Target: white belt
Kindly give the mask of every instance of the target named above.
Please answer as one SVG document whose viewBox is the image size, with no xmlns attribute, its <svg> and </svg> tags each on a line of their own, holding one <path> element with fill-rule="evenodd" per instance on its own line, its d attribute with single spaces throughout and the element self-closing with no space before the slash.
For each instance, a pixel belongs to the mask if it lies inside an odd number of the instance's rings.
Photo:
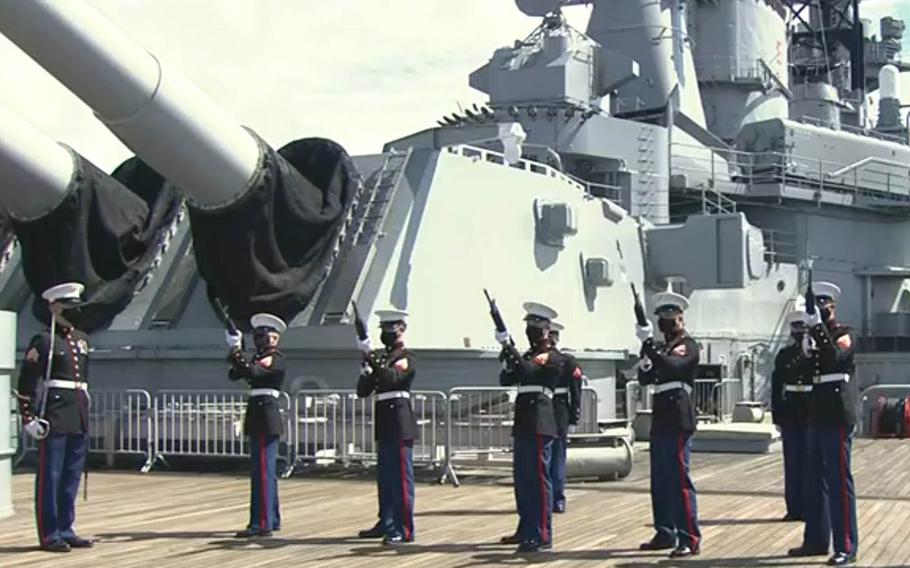
<svg viewBox="0 0 910 568">
<path fill-rule="evenodd" d="M 268 388 L 254 388 L 249 390 L 249 397 L 262 396 L 270 396 L 276 398 L 280 397 L 280 391 L 276 389 Z"/>
<path fill-rule="evenodd" d="M 843 382 L 849 382 L 850 376 L 846 373 L 830 373 L 814 377 L 812 381 L 816 384 L 828 383 Z"/>
<path fill-rule="evenodd" d="M 691 386 L 680 381 L 673 381 L 673 382 L 651 385 L 652 391 L 655 394 L 657 394 L 672 390 L 679 389 L 683 389 L 687 394 L 691 394 L 692 390 Z"/>
<path fill-rule="evenodd" d="M 554 392 L 550 389 L 541 385 L 520 385 L 517 390 L 518 394 L 533 393 L 538 393 L 543 394 L 548 397 L 552 398 Z"/>
<path fill-rule="evenodd" d="M 389 391 L 391 392 L 377 393 L 377 400 L 382 401 L 392 399 L 400 398 L 404 398 L 409 399 L 411 395 L 410 396 L 410 392 L 404 391 Z"/>
<path fill-rule="evenodd" d="M 787 392 L 792 392 L 805 393 L 813 391 L 813 385 L 795 384 L 786 384 L 783 389 Z"/>
<path fill-rule="evenodd" d="M 46 384 L 47 388 L 52 388 L 88 391 L 88 385 L 86 382 L 67 380 L 50 379 Z"/>
<path fill-rule="evenodd" d="M 570 390 L 566 387 L 559 387 L 554 389 L 554 393 L 555 395 L 568 394 Z"/>
</svg>

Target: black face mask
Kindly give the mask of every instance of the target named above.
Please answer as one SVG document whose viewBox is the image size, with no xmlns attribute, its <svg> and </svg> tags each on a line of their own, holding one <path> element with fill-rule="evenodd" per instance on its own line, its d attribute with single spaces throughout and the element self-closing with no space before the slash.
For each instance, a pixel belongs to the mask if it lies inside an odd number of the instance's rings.
<svg viewBox="0 0 910 568">
<path fill-rule="evenodd" d="M 802 330 L 798 331 L 791 331 L 791 336 L 795 342 L 800 343 L 802 340 L 805 334 L 805 330 Z"/>
<path fill-rule="evenodd" d="M 531 344 L 535 345 L 541 341 L 545 336 L 545 331 L 541 328 L 536 327 L 528 326 L 525 331 L 527 337 Z"/>
<path fill-rule="evenodd" d="M 831 309 L 827 307 L 823 308 L 820 308 L 819 312 L 823 322 L 827 322 L 829 319 L 831 315 Z"/>
<path fill-rule="evenodd" d="M 676 321 L 672 319 L 659 318 L 658 321 L 658 328 L 662 333 L 667 334 L 671 333 L 676 330 Z"/>
<path fill-rule="evenodd" d="M 380 340 L 383 345 L 387 347 L 392 347 L 398 342 L 399 334 L 394 331 L 382 331 L 380 335 Z"/>
<path fill-rule="evenodd" d="M 253 336 L 253 342 L 257 350 L 262 351 L 270 346 L 270 338 L 268 333 L 256 332 Z"/>
</svg>

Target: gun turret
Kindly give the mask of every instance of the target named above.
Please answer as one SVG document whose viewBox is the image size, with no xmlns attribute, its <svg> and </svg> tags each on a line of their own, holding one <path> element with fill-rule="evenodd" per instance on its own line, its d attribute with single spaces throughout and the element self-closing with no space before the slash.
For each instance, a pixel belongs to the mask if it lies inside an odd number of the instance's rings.
<svg viewBox="0 0 910 568">
<path fill-rule="evenodd" d="M 125 308 L 156 266 L 180 206 L 180 198 L 167 188 L 147 192 L 141 189 L 143 180 L 154 173 L 133 162 L 117 171 L 117 178 L 107 175 L 77 153 L 50 139 L 27 122 L 5 108 L 0 107 L 0 205 L 10 214 L 10 222 L 21 246 L 23 271 L 30 288 L 36 296 L 32 311 L 39 320 L 48 321 L 47 304 L 38 297 L 46 288 L 64 281 L 79 281 L 86 285 L 85 303 L 66 315 L 76 326 L 89 332 L 104 328 Z"/>
<path fill-rule="evenodd" d="M 229 309 L 234 320 L 247 329 L 250 315 L 264 310 L 290 321 L 308 305 L 333 261 L 335 247 L 362 181 L 346 151 L 332 141 L 312 138 L 295 141 L 276 152 L 255 134 L 233 121 L 190 81 L 165 70 L 158 59 L 130 39 L 87 3 L 80 0 L 37 0 L 26 2 L 0 2 L 0 31 L 93 109 L 97 117 L 123 142 L 173 186 L 190 198 L 189 207 L 196 259 L 200 275 Z"/>
</svg>

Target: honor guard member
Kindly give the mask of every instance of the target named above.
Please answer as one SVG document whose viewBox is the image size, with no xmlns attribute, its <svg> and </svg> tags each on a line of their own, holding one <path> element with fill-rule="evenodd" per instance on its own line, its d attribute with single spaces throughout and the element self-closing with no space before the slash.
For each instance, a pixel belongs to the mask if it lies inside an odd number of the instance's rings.
<svg viewBox="0 0 910 568">
<path fill-rule="evenodd" d="M 382 349 L 369 351 L 357 385 L 357 395 L 363 398 L 375 393 L 374 427 L 378 450 L 377 476 L 381 518 L 375 527 L 358 533 L 361 538 L 383 538 L 383 544 L 396 545 L 413 542 L 415 537 L 413 513 L 415 496 L 413 466 L 413 443 L 416 436 L 417 427 L 410 400 L 410 391 L 416 372 L 414 356 L 405 346 L 406 312 L 396 310 L 376 311 L 380 321 Z"/>
<path fill-rule="evenodd" d="M 701 536 L 697 520 L 696 491 L 689 475 L 689 460 L 692 435 L 696 428 L 696 417 L 691 397 L 699 361 L 699 346 L 684 330 L 683 313 L 688 307 L 688 299 L 671 291 L 654 295 L 653 303 L 664 342 L 660 347 L 654 340 L 652 326 L 636 326 L 637 337 L 642 341 L 641 358 L 638 375 L 641 385 L 652 385 L 653 409 L 650 433 L 650 477 L 652 510 L 656 534 L 652 539 L 639 547 L 643 550 L 673 549 L 670 557 L 684 557 L 696 555 L 700 552 Z"/>
<path fill-rule="evenodd" d="M 554 407 L 557 429 L 557 436 L 554 440 L 553 445 L 550 471 L 553 487 L 553 512 L 558 513 L 564 513 L 566 509 L 565 487 L 568 434 L 571 429 L 578 424 L 580 416 L 582 377 L 582 371 L 575 357 L 565 352 L 559 351 L 563 358 L 563 366 L 557 386 L 554 391 Z M 549 336 L 552 345 L 557 351 L 560 338 L 560 332 L 564 329 L 564 325 L 551 320 Z"/>
<path fill-rule="evenodd" d="M 803 504 L 805 494 L 806 442 L 808 418 L 808 405 L 813 388 L 811 366 L 802 354 L 802 343 L 806 328 L 804 310 L 796 310 L 789 313 L 790 340 L 776 355 L 772 379 L 771 409 L 774 424 L 779 427 L 783 446 L 784 478 L 786 511 L 783 521 L 800 521 L 804 519 Z"/>
<path fill-rule="evenodd" d="M 851 451 L 856 419 L 856 397 L 850 384 L 854 371 L 854 355 L 855 341 L 853 329 L 836 321 L 836 303 L 841 291 L 838 286 L 827 282 L 812 282 L 817 308 L 812 315 L 807 313 L 808 330 L 804 340 L 804 351 L 813 366 L 813 389 L 809 406 L 810 418 L 809 454 L 810 462 L 808 483 L 827 488 L 827 505 L 835 554 L 828 560 L 828 565 L 844 565 L 855 563 L 858 546 L 858 534 L 854 483 L 851 471 Z M 802 548 L 789 551 L 792 555 L 807 555 L 823 551 Z M 824 504 L 814 510 L 824 512 Z M 819 494 L 816 490 L 813 497 L 818 500 Z"/>
<path fill-rule="evenodd" d="M 75 502 L 85 465 L 88 443 L 88 424 L 89 398 L 87 385 L 89 348 L 86 334 L 76 330 L 66 317 L 66 311 L 78 306 L 84 287 L 81 283 L 65 283 L 50 288 L 41 295 L 48 302 L 51 319 L 50 329 L 34 336 L 26 350 L 18 382 L 18 398 L 25 432 L 38 440 L 38 462 L 35 501 L 35 510 L 40 548 L 52 552 L 69 552 L 71 548 L 87 548 L 92 546 L 92 541 L 78 537 L 74 531 Z"/>
<path fill-rule="evenodd" d="M 552 482 L 550 476 L 550 465 L 553 440 L 558 436 L 553 400 L 554 390 L 559 382 L 564 360 L 550 342 L 548 335 L 551 321 L 557 316 L 555 310 L 539 303 L 529 302 L 524 304 L 527 337 L 531 348 L 521 356 L 511 343 L 508 332 L 496 332 L 496 340 L 504 347 L 500 356 L 504 367 L 500 375 L 500 384 L 504 386 L 518 385 L 512 433 L 513 439 L 513 476 L 519 520 L 518 533 L 503 538 L 499 542 L 506 544 L 518 543 L 518 552 L 530 552 L 552 548 Z"/>
<path fill-rule="evenodd" d="M 245 380 L 250 388 L 244 422 L 244 434 L 249 437 L 251 457 L 251 491 L 250 520 L 246 529 L 235 534 L 238 539 L 258 536 L 267 537 L 280 528 L 280 520 L 277 475 L 277 451 L 283 428 L 279 405 L 282 383 L 285 376 L 285 357 L 278 349 L 281 334 L 286 331 L 287 326 L 283 320 L 273 314 L 261 313 L 252 316 L 250 321 L 256 352 L 250 360 L 244 353 L 242 345 L 242 333 L 226 331 L 226 341 L 230 349 L 229 358 L 230 363 L 229 380 Z"/>
</svg>

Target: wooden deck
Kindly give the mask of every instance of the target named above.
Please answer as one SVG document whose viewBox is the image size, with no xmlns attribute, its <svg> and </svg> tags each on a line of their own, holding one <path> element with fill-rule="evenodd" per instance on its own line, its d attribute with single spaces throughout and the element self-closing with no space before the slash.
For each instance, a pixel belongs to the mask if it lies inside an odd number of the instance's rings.
<svg viewBox="0 0 910 568">
<path fill-rule="evenodd" d="M 31 472 L 14 476 L 15 517 L 0 521 L 0 566 L 61 567 L 117 566 L 121 568 L 153 566 L 232 567 L 269 566 L 360 566 L 431 567 L 545 564 L 549 566 L 807 566 L 824 564 L 825 557 L 800 561 L 786 558 L 786 549 L 800 543 L 802 524 L 777 522 L 783 511 L 780 455 L 750 456 L 695 454 L 692 462 L 705 545 L 701 557 L 673 562 L 660 553 L 639 553 L 637 545 L 651 536 L 646 452 L 637 452 L 635 470 L 629 479 L 617 482 L 569 484 L 569 512 L 555 516 L 555 549 L 551 552 L 517 557 L 512 548 L 497 545 L 496 540 L 516 527 L 512 488 L 504 481 L 467 480 L 461 488 L 422 483 L 417 486 L 417 544 L 390 550 L 373 541 L 360 541 L 351 536 L 374 522 L 376 511 L 375 485 L 366 478 L 349 479 L 300 477 L 280 482 L 283 529 L 276 537 L 254 541 L 234 540 L 230 534 L 246 524 L 248 481 L 239 475 L 163 473 L 94 472 L 90 478 L 90 501 L 78 505 L 80 535 L 99 538 L 95 548 L 56 556 L 35 550 Z M 859 495 L 860 566 L 910 567 L 910 440 L 858 441 L 854 448 L 854 469 Z"/>
</svg>

